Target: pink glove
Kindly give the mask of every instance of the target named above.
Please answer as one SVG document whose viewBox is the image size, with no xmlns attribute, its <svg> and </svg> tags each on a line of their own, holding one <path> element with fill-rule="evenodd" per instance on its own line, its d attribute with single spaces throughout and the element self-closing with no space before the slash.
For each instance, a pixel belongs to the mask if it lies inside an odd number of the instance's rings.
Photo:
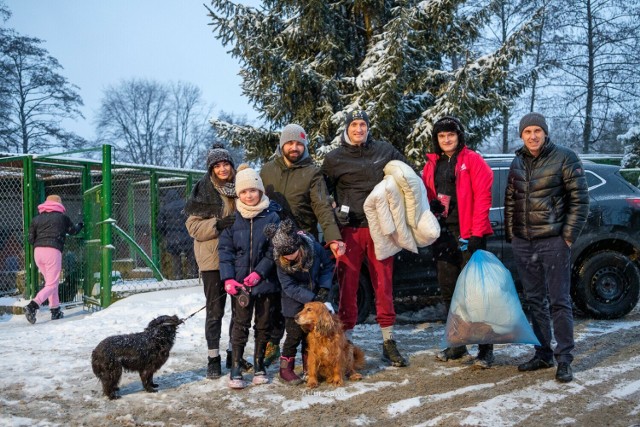
<svg viewBox="0 0 640 427">
<path fill-rule="evenodd" d="M 249 286 L 247 287 L 252 287 L 256 285 L 261 281 L 261 276 L 255 271 L 251 273 L 243 280 L 244 285 Z"/>
<path fill-rule="evenodd" d="M 224 287 L 226 292 L 230 295 L 236 295 L 238 292 L 238 287 L 242 287 L 244 286 L 240 283 L 233 279 L 226 279 Z"/>
</svg>

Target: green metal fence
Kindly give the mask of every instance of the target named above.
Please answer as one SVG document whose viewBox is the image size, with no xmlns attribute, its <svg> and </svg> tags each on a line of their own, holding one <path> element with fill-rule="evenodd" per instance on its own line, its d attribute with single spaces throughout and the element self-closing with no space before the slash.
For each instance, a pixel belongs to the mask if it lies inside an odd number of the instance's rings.
<svg viewBox="0 0 640 427">
<path fill-rule="evenodd" d="M 67 157 L 71 153 L 43 156 L 0 156 L 0 289 L 0 295 L 22 295 L 31 299 L 42 286 L 33 258 L 33 249 L 27 240 L 29 223 L 37 212 L 37 206 L 50 194 L 60 195 L 67 210 L 67 215 L 75 222 L 84 221 L 85 227 L 80 235 L 68 237 L 63 253 L 63 268 L 59 289 L 61 304 L 83 303 L 90 308 L 107 307 L 114 299 L 133 293 L 197 283 L 197 272 L 191 243 L 186 233 L 182 208 L 193 182 L 202 176 L 203 171 L 182 170 L 113 163 L 111 146 L 103 146 L 100 151 L 101 161 Z"/>
</svg>

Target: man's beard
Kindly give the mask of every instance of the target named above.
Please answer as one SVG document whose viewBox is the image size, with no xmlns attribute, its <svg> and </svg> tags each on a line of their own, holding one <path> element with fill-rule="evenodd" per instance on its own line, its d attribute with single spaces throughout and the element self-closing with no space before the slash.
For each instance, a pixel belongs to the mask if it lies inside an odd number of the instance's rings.
<svg viewBox="0 0 640 427">
<path fill-rule="evenodd" d="M 296 163 L 298 161 L 302 158 L 303 153 L 296 152 L 292 154 L 294 154 L 297 155 L 296 157 L 292 158 L 291 155 L 292 153 L 290 151 L 289 153 L 285 153 L 284 156 L 288 161 L 292 163 Z"/>
</svg>

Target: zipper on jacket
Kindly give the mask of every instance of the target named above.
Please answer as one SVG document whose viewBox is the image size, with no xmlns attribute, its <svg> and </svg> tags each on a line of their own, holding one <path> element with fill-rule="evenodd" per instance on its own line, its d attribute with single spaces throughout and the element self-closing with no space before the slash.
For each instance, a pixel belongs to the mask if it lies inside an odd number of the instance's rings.
<svg viewBox="0 0 640 427">
<path fill-rule="evenodd" d="M 254 218 L 251 218 L 250 221 L 250 270 L 249 274 L 253 272 L 253 222 Z M 252 287 L 249 287 L 248 292 L 249 293 L 251 293 Z"/>
</svg>

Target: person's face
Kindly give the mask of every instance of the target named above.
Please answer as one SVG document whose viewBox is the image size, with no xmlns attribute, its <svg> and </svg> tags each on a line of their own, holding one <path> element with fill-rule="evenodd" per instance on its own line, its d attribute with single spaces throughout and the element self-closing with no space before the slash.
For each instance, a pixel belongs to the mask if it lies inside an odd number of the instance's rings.
<svg viewBox="0 0 640 427">
<path fill-rule="evenodd" d="M 544 131 L 541 127 L 537 126 L 527 126 L 523 131 L 521 137 L 524 143 L 524 144 L 533 156 L 536 157 L 539 155 L 544 144 L 546 135 Z"/>
<path fill-rule="evenodd" d="M 261 194 L 260 190 L 253 188 L 242 190 L 239 194 L 239 199 L 245 204 L 249 206 L 254 206 L 258 204 L 261 198 Z"/>
<path fill-rule="evenodd" d="M 299 256 L 299 249 L 297 250 L 291 254 L 287 255 L 283 255 L 284 258 L 291 262 L 292 262 L 297 260 Z"/>
<path fill-rule="evenodd" d="M 450 131 L 444 132 L 438 132 L 437 137 L 439 146 L 443 152 L 445 154 L 450 157 L 454 154 L 458 146 L 459 141 L 458 140 L 458 133 Z"/>
<path fill-rule="evenodd" d="M 301 159 L 304 153 L 305 149 L 305 145 L 298 141 L 287 141 L 282 147 L 282 151 L 283 155 L 289 162 L 294 163 Z"/>
<path fill-rule="evenodd" d="M 347 132 L 349 139 L 354 145 L 359 145 L 365 143 L 367 138 L 368 130 L 367 124 L 364 120 L 360 119 L 356 119 L 351 122 L 348 127 Z"/>
<path fill-rule="evenodd" d="M 226 180 L 230 179 L 232 167 L 230 163 L 226 161 L 221 161 L 213 165 L 213 171 L 216 177 L 220 180 Z"/>
</svg>

